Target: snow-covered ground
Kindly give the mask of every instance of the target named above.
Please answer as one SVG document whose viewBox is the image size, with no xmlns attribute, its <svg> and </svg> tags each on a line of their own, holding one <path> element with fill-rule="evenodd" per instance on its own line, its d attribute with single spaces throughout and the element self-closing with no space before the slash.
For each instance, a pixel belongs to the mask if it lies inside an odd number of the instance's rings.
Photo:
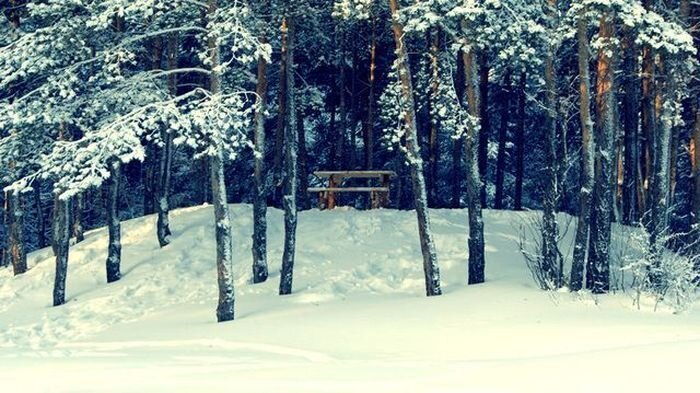
<svg viewBox="0 0 700 393">
<path fill-rule="evenodd" d="M 212 207 L 196 207 L 173 212 L 173 244 L 160 251 L 154 233 L 154 216 L 123 223 L 123 280 L 105 285 L 106 230 L 89 232 L 85 242 L 71 249 L 68 282 L 68 304 L 58 308 L 50 307 L 54 265 L 49 249 L 30 254 L 30 273 L 13 278 L 9 269 L 0 270 L 0 392 L 281 392 L 318 393 L 337 392 L 688 392 L 697 390 L 697 364 L 700 353 L 700 314 L 697 307 L 682 315 L 633 307 L 630 295 L 620 293 L 596 298 L 589 294 L 545 293 L 535 288 L 518 249 L 520 226 L 532 213 L 486 211 L 487 284 L 466 287 L 466 211 L 432 210 L 432 219 L 440 260 L 444 296 L 425 298 L 414 212 L 333 210 L 301 213 L 293 296 L 277 296 L 283 235 L 282 212 L 270 210 L 269 249 L 271 276 L 267 284 L 250 285 L 251 206 L 235 204 L 232 208 L 236 281 L 236 321 L 222 324 L 215 323 L 216 285 Z"/>
</svg>

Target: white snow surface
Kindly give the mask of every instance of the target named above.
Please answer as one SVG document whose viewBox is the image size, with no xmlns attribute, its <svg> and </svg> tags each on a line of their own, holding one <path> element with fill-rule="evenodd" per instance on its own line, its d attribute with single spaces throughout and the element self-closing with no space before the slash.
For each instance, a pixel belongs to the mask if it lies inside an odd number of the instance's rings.
<svg viewBox="0 0 700 393">
<path fill-rule="evenodd" d="M 155 234 L 155 215 L 123 222 L 123 280 L 110 285 L 105 284 L 106 229 L 89 232 L 84 242 L 71 248 L 67 287 L 67 305 L 51 308 L 54 262 L 49 248 L 29 255 L 30 272 L 13 278 L 10 269 L 0 271 L 0 392 L 282 392 L 286 393 L 369 392 L 676 392 L 697 390 L 697 363 L 700 352 L 700 314 L 698 306 L 679 316 L 650 306 L 637 310 L 628 294 L 620 293 L 597 297 L 590 294 L 548 293 L 536 289 L 517 246 L 521 224 L 535 213 L 485 211 L 487 268 L 487 284 L 466 287 L 467 215 L 465 210 L 431 210 L 432 220 L 442 276 L 443 296 L 426 299 L 415 213 L 390 210 L 356 211 L 349 209 L 300 213 L 293 296 L 277 296 L 283 241 L 282 211 L 269 210 L 269 281 L 256 285 L 250 284 L 252 213 L 250 205 L 231 205 L 236 291 L 236 321 L 219 324 L 214 320 L 217 299 L 213 210 L 207 205 L 172 212 L 173 244 L 159 250 Z"/>
</svg>

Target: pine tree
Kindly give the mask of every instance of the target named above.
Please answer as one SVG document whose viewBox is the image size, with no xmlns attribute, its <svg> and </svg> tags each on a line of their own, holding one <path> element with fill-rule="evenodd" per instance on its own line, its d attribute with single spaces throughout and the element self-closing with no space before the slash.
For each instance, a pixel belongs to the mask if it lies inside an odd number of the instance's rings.
<svg viewBox="0 0 700 393">
<path fill-rule="evenodd" d="M 293 281 L 293 272 L 296 248 L 297 210 L 297 197 L 298 175 L 297 171 L 298 159 L 298 136 L 296 110 L 296 98 L 294 70 L 295 32 L 295 20 L 291 15 L 287 15 L 283 20 L 281 29 L 284 36 L 286 36 L 287 48 L 286 70 L 285 74 L 286 80 L 286 117 L 284 130 L 286 151 L 285 156 L 286 182 L 285 186 L 284 205 L 285 236 L 279 292 L 280 295 L 288 295 L 292 293 Z"/>
<path fill-rule="evenodd" d="M 423 258 L 426 292 L 427 296 L 441 295 L 438 260 L 430 224 L 427 202 L 427 194 L 419 145 L 415 111 L 414 94 L 403 27 L 398 18 L 399 6 L 397 0 L 388 0 L 392 19 L 392 29 L 396 46 L 397 59 L 395 65 L 399 86 L 400 97 L 402 104 L 403 130 L 405 138 L 405 148 L 404 153 L 410 169 L 414 201 L 418 222 L 419 236 Z"/>
</svg>

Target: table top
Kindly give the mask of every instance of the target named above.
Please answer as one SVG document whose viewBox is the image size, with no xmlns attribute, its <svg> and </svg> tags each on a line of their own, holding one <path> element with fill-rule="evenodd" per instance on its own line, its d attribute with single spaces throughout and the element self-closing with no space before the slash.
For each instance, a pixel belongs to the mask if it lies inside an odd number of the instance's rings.
<svg viewBox="0 0 700 393">
<path fill-rule="evenodd" d="M 386 176 L 395 177 L 396 175 L 395 171 L 377 170 L 354 170 L 350 171 L 318 171 L 314 172 L 314 175 L 321 178 L 326 178 L 337 175 L 341 177 L 353 177 L 358 178 L 377 177 Z"/>
</svg>

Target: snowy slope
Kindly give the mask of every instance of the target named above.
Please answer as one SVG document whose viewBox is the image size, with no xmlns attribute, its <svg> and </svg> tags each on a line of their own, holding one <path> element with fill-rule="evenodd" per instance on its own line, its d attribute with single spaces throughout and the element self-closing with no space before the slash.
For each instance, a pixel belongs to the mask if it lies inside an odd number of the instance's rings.
<svg viewBox="0 0 700 393">
<path fill-rule="evenodd" d="M 697 307 L 684 315 L 635 309 L 628 294 L 603 296 L 543 293 L 535 288 L 518 250 L 519 226 L 533 213 L 485 212 L 487 231 L 487 284 L 466 288 L 466 211 L 438 210 L 431 212 L 441 266 L 444 297 L 425 298 L 414 212 L 333 210 L 301 213 L 293 296 L 276 296 L 283 237 L 282 212 L 270 210 L 269 253 L 272 274 L 267 284 L 250 285 L 251 206 L 234 204 L 231 212 L 234 231 L 237 321 L 215 324 L 216 283 L 212 207 L 184 208 L 173 213 L 173 244 L 160 251 L 154 233 L 155 216 L 123 223 L 123 280 L 105 285 L 106 230 L 89 232 L 84 243 L 71 248 L 68 282 L 68 305 L 50 308 L 54 264 L 49 249 L 30 254 L 30 272 L 15 279 L 7 269 L 0 272 L 0 392 L 418 392 L 549 392 L 692 391 L 700 345 L 700 314 Z"/>
</svg>

